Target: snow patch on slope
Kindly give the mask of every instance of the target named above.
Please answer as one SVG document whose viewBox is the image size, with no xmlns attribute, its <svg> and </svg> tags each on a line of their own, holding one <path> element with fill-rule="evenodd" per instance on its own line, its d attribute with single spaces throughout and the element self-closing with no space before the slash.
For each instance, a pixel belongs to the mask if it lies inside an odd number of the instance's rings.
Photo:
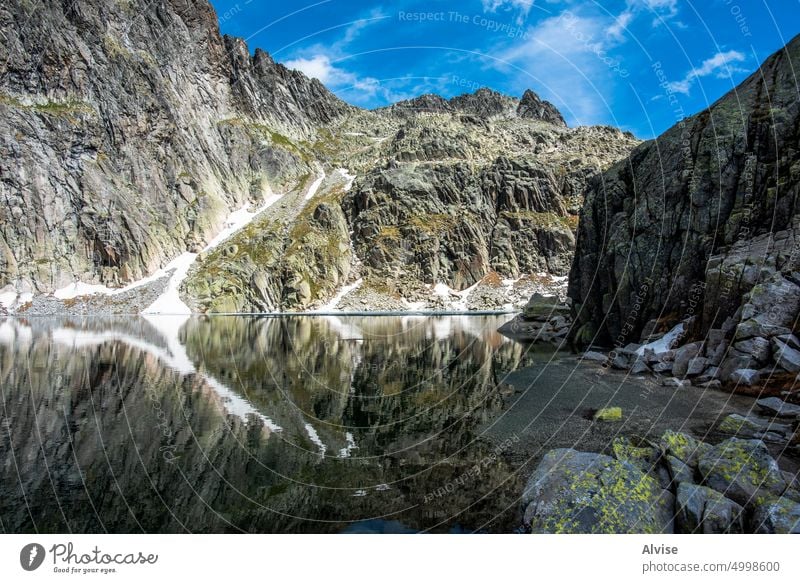
<svg viewBox="0 0 800 583">
<path fill-rule="evenodd" d="M 685 325 L 682 323 L 676 326 L 661 338 L 655 341 L 640 347 L 636 352 L 636 355 L 643 356 L 646 350 L 651 350 L 656 354 L 660 354 L 669 351 L 680 339 L 683 335 L 685 330 Z"/>
<path fill-rule="evenodd" d="M 191 310 L 183 301 L 180 296 L 180 288 L 190 269 L 196 260 L 199 254 L 187 252 L 179 256 L 164 268 L 165 273 L 173 271 L 166 289 L 150 306 L 143 311 L 144 314 L 191 315 Z M 270 193 L 266 198 L 264 204 L 252 213 L 249 209 L 250 205 L 241 208 L 230 215 L 223 230 L 203 249 L 202 253 L 206 253 L 217 247 L 236 233 L 247 226 L 259 215 L 281 199 L 281 195 Z"/>
</svg>

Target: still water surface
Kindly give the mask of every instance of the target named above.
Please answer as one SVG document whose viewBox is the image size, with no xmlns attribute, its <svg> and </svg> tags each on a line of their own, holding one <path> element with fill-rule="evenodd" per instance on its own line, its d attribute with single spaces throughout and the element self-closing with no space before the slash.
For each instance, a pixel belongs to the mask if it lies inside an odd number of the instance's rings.
<svg viewBox="0 0 800 583">
<path fill-rule="evenodd" d="M 697 396 L 687 400 L 612 376 L 598 381 L 596 367 L 589 369 L 567 353 L 535 352 L 495 332 L 510 316 L 375 317 L 353 316 L 262 317 L 66 319 L 7 320 L 0 323 L 0 525 L 1 532 L 511 532 L 520 525 L 519 498 L 526 478 L 547 448 L 568 446 L 602 448 L 621 430 L 643 431 L 679 420 L 710 424 L 728 405 L 720 395 L 699 408 Z M 621 428 L 598 427 L 586 419 L 591 408 L 617 402 L 643 413 Z"/>
</svg>

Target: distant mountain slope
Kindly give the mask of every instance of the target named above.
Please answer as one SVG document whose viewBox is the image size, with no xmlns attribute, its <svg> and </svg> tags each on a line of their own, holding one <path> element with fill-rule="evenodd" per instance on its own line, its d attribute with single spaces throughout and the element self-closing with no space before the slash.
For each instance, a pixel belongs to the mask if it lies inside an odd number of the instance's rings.
<svg viewBox="0 0 800 583">
<path fill-rule="evenodd" d="M 81 293 L 107 293 L 111 311 L 141 310 L 157 296 L 159 306 L 185 304 L 198 311 L 263 311 L 309 309 L 331 304 L 354 309 L 474 308 L 512 305 L 566 273 L 574 250 L 575 218 L 586 180 L 627 154 L 638 141 L 612 128 L 567 128 L 557 109 L 528 90 L 520 100 L 485 89 L 448 100 L 432 95 L 371 113 L 343 103 L 318 81 L 281 66 L 260 49 L 251 54 L 243 40 L 220 35 L 215 13 L 206 0 L 44 2 L 40 0 L 12 0 L 0 6 L 0 25 L 5 39 L 0 54 L 0 303 L 12 310 L 55 291 L 70 303 Z M 98 301 L 58 305 L 50 300 L 31 310 L 104 310 Z M 143 285 L 114 297 L 108 291 L 144 280 Z M 477 294 L 461 293 L 484 282 Z M 159 292 L 172 294 L 168 303 Z"/>
</svg>

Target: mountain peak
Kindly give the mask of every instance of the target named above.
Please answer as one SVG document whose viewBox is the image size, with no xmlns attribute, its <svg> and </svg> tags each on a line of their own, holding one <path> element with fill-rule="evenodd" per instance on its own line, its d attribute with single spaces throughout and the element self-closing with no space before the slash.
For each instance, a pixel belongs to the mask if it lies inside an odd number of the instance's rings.
<svg viewBox="0 0 800 583">
<path fill-rule="evenodd" d="M 448 99 L 436 94 L 424 94 L 418 97 L 398 102 L 387 108 L 402 115 L 433 113 L 465 114 L 487 119 L 493 118 L 508 119 L 518 118 L 539 120 L 566 128 L 565 120 L 558 109 L 548 101 L 542 100 L 533 90 L 527 89 L 520 100 L 487 87 L 483 87 L 471 93 L 467 93 Z"/>
<path fill-rule="evenodd" d="M 524 94 L 518 105 L 517 112 L 518 116 L 525 119 L 537 119 L 555 124 L 556 125 L 566 126 L 566 122 L 560 112 L 554 105 L 547 101 L 543 100 L 532 90 L 528 89 Z"/>
</svg>

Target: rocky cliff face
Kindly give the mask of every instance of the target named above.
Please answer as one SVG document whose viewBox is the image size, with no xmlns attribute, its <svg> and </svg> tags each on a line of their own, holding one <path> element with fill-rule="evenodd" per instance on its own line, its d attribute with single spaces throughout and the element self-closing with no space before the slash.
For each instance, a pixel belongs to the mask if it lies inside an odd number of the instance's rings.
<svg viewBox="0 0 800 583">
<path fill-rule="evenodd" d="M 580 326 L 575 336 L 579 344 L 596 343 L 623 346 L 665 331 L 683 320 L 690 323 L 683 340 L 706 340 L 698 355 L 722 364 L 720 374 L 727 381 L 735 369 L 769 369 L 796 373 L 800 368 L 784 362 L 795 340 L 800 293 L 797 259 L 800 126 L 800 107 L 795 72 L 800 64 L 800 38 L 795 38 L 789 45 L 769 58 L 759 71 L 709 109 L 682 122 L 662 136 L 635 149 L 630 158 L 614 166 L 589 188 L 581 217 L 575 261 L 572 267 L 569 290 Z"/>
<path fill-rule="evenodd" d="M 18 291 L 50 292 L 75 280 L 116 285 L 144 277 L 184 250 L 196 247 L 217 231 L 231 210 L 261 199 L 269 189 L 295 183 L 309 171 L 307 162 L 288 146 L 282 132 L 299 137 L 351 110 L 318 83 L 275 63 L 261 50 L 251 57 L 243 41 L 219 35 L 216 16 L 206 1 L 171 0 L 151 6 L 142 0 L 118 3 L 84 0 L 70 4 L 14 0 L 0 6 L 0 24 L 5 36 L 0 52 L 0 179 L 2 240 L 0 258 L 0 285 L 13 284 Z"/>
<path fill-rule="evenodd" d="M 436 112 L 398 107 L 346 116 L 323 129 L 315 140 L 296 145 L 319 165 L 315 175 L 322 183 L 309 200 L 304 187 L 284 197 L 276 210 L 230 240 L 232 253 L 217 252 L 202 262 L 183 287 L 187 296 L 197 298 L 196 310 L 241 312 L 308 309 L 327 304 L 343 286 L 355 286 L 337 307 L 352 309 L 487 309 L 522 303 L 535 291 L 554 286 L 567 274 L 574 250 L 574 230 L 586 180 L 626 153 L 637 141 L 611 128 L 569 128 L 541 120 L 468 114 L 449 109 Z M 474 112 L 497 112 L 497 93 L 482 92 L 459 101 L 469 102 Z M 440 98 L 424 97 L 420 102 L 450 104 Z M 343 168 L 348 171 L 325 173 L 324 168 Z M 351 171 L 356 180 L 342 180 Z"/>
<path fill-rule="evenodd" d="M 0 7 L 0 24 L 7 38 L 0 50 L 0 218 L 0 300 L 11 309 L 75 283 L 118 288 L 152 275 L 186 253 L 197 254 L 185 278 L 171 280 L 184 302 L 197 311 L 260 311 L 308 309 L 331 302 L 346 286 L 362 285 L 349 296 L 350 307 L 405 309 L 409 307 L 500 307 L 524 298 L 567 272 L 574 246 L 575 218 L 587 180 L 629 152 L 636 140 L 610 128 L 567 128 L 558 110 L 529 90 L 520 100 L 485 89 L 449 100 L 430 95 L 373 112 L 359 110 L 340 101 L 318 82 L 276 63 L 262 50 L 251 54 L 243 40 L 220 36 L 214 12 L 205 0 L 168 0 L 153 8 L 141 0 L 112 4 L 90 0 L 62 4 L 13 0 Z M 280 201 L 242 228 L 230 229 L 232 212 L 259 208 Z M 476 298 L 459 295 L 482 280 L 486 284 Z M 206 245 L 227 227 L 225 244 Z"/>
</svg>

